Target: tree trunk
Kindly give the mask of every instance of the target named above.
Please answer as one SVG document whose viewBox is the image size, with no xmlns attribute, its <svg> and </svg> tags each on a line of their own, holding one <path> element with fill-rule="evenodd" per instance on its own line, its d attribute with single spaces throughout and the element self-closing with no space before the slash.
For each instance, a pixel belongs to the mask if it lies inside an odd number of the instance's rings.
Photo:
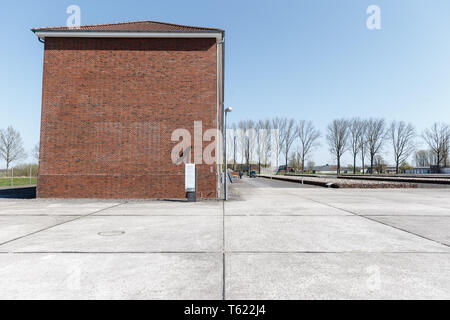
<svg viewBox="0 0 450 320">
<path fill-rule="evenodd" d="M 372 154 L 370 157 L 370 170 L 371 172 L 369 173 L 373 175 L 373 163 L 374 157 Z"/>
<path fill-rule="evenodd" d="M 338 156 L 337 159 L 337 173 L 339 176 L 340 172 L 340 156 Z"/>
<path fill-rule="evenodd" d="M 288 152 L 286 152 L 285 158 L 286 156 L 286 161 L 285 174 L 289 173 L 288 172 Z"/>
<path fill-rule="evenodd" d="M 362 158 L 362 173 L 365 174 L 365 169 L 364 156 L 362 156 L 361 160 Z"/>
<path fill-rule="evenodd" d="M 250 175 L 250 166 L 249 162 L 250 158 L 249 145 L 247 147 L 247 175 Z"/>
<path fill-rule="evenodd" d="M 356 154 L 354 155 L 353 168 L 353 174 L 356 174 Z"/>
</svg>

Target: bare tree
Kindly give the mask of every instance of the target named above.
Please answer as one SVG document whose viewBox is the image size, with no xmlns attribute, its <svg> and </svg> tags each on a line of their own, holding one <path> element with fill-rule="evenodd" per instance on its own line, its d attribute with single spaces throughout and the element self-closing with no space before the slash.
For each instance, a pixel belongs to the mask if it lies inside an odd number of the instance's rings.
<svg viewBox="0 0 450 320">
<path fill-rule="evenodd" d="M 340 174 L 341 158 L 343 154 L 344 154 L 348 147 L 349 125 L 349 121 L 345 119 L 336 119 L 327 126 L 327 134 L 326 138 L 329 145 L 330 151 L 336 158 L 337 162 L 337 174 Z"/>
<path fill-rule="evenodd" d="M 307 164 L 308 171 L 312 172 L 313 171 L 315 166 L 315 162 L 310 160 L 309 160 Z"/>
<path fill-rule="evenodd" d="M 416 166 L 421 167 L 425 167 L 430 165 L 429 160 L 429 156 L 427 151 L 425 150 L 420 150 L 416 152 L 415 151 L 414 157 Z"/>
<path fill-rule="evenodd" d="M 389 129 L 390 133 L 391 142 L 393 146 L 394 156 L 396 167 L 396 174 L 400 173 L 399 172 L 399 167 L 401 163 L 405 162 L 410 155 L 414 152 L 415 148 L 414 141 L 415 135 L 415 130 L 412 124 L 407 124 L 401 120 L 400 122 L 392 121 Z"/>
<path fill-rule="evenodd" d="M 432 166 L 430 165 L 437 163 L 437 158 L 435 152 L 432 150 L 427 150 L 428 162 L 428 166 Z"/>
<path fill-rule="evenodd" d="M 387 165 L 385 161 L 381 155 L 376 155 L 374 158 L 374 169 L 380 174 L 384 173 L 387 167 Z"/>
<path fill-rule="evenodd" d="M 237 150 L 240 156 L 240 163 L 241 165 L 246 162 L 245 158 L 245 154 L 247 139 L 247 134 L 246 121 L 242 120 L 238 122 L 237 127 L 237 137 L 238 141 L 237 146 Z M 242 168 L 241 166 L 240 171 Z"/>
<path fill-rule="evenodd" d="M 247 147 L 247 152 L 248 156 L 246 157 L 247 159 L 247 167 L 248 175 L 250 172 L 250 167 L 251 161 L 255 160 L 254 159 L 256 147 L 256 134 L 255 129 L 256 125 L 254 121 L 252 120 L 248 120 L 247 123 L 248 128 L 247 133 L 247 142 L 248 140 Z"/>
<path fill-rule="evenodd" d="M 261 173 L 261 163 L 267 166 L 268 159 L 270 154 L 271 144 L 270 145 L 271 137 L 271 127 L 270 120 L 266 119 L 267 120 L 260 120 L 257 122 L 255 132 L 256 130 L 257 149 L 258 157 L 259 173 Z"/>
<path fill-rule="evenodd" d="M 367 150 L 366 132 L 367 130 L 367 123 L 366 119 L 361 121 L 362 131 L 360 136 L 359 145 L 361 160 L 362 172 L 364 175 L 365 171 L 365 162 Z"/>
<path fill-rule="evenodd" d="M 353 172 L 355 175 L 356 171 L 356 160 L 357 156 L 360 151 L 363 152 L 364 150 L 364 146 L 362 146 L 362 140 L 364 132 L 364 122 L 362 121 L 358 118 L 354 118 L 350 120 L 349 127 L 349 137 L 350 151 L 352 152 L 353 160 Z M 364 163 L 364 158 L 363 161 Z"/>
<path fill-rule="evenodd" d="M 38 162 L 39 160 L 40 144 L 39 142 L 38 142 L 34 147 L 32 151 L 33 156 Z"/>
<path fill-rule="evenodd" d="M 450 143 L 447 143 L 445 148 L 444 151 L 443 155 L 443 159 L 442 164 L 443 162 L 443 167 L 447 167 L 448 162 L 449 164 L 450 158 Z M 450 138 L 449 139 L 450 141 Z"/>
<path fill-rule="evenodd" d="M 430 128 L 425 130 L 422 135 L 424 140 L 433 152 L 436 158 L 435 164 L 438 166 L 442 164 L 446 165 L 446 158 L 448 155 L 450 139 L 450 129 L 449 125 L 441 123 L 434 123 Z"/>
<path fill-rule="evenodd" d="M 272 128 L 271 122 L 268 118 L 264 121 L 264 125 L 263 127 L 266 132 L 266 144 L 265 144 L 263 149 L 264 161 L 265 166 L 267 166 L 270 162 L 271 164 L 271 155 L 273 154 L 274 150 L 272 150 L 273 146 L 271 142 L 273 141 L 272 136 L 273 133 Z"/>
<path fill-rule="evenodd" d="M 285 156 L 286 172 L 288 171 L 288 164 L 289 152 L 293 143 L 295 140 L 297 136 L 297 128 L 296 128 L 294 119 L 285 119 L 283 120 L 284 124 L 281 128 L 281 148 L 284 155 Z"/>
<path fill-rule="evenodd" d="M 289 166 L 292 168 L 296 169 L 296 170 L 300 168 L 301 164 L 301 156 L 299 150 L 299 148 L 297 148 L 297 150 L 292 153 L 291 158 L 289 161 Z"/>
<path fill-rule="evenodd" d="M 381 152 L 383 145 L 386 139 L 386 125 L 384 119 L 369 119 L 366 123 L 366 129 L 365 136 L 368 150 L 370 158 L 370 170 L 372 174 L 373 172 L 374 160 L 377 155 Z"/>
<path fill-rule="evenodd" d="M 226 156 L 228 161 L 228 165 L 232 164 L 230 160 L 234 161 L 233 162 L 233 169 L 235 169 L 236 161 L 236 154 L 237 152 L 236 147 L 237 149 L 236 141 L 238 133 L 238 131 L 236 128 L 236 124 L 234 123 L 230 125 L 229 124 L 226 133 L 226 142 L 227 146 L 226 148 L 227 154 Z"/>
<path fill-rule="evenodd" d="M 245 159 L 246 171 L 249 172 L 250 170 L 250 164 L 253 159 L 256 141 L 255 124 L 253 120 L 245 120 L 239 122 L 238 126 L 240 131 L 240 141 L 243 154 L 243 158 Z"/>
<path fill-rule="evenodd" d="M 319 145 L 318 140 L 320 136 L 320 131 L 316 129 L 311 121 L 300 120 L 298 123 L 296 128 L 298 137 L 300 141 L 299 149 L 301 170 L 303 174 L 305 168 L 305 159 L 313 149 Z"/>
<path fill-rule="evenodd" d="M 6 163 L 6 169 L 8 170 L 11 163 L 24 159 L 27 156 L 23 146 L 23 142 L 20 133 L 10 126 L 6 130 L 0 129 L 0 156 Z"/>
<path fill-rule="evenodd" d="M 260 175 L 261 171 L 261 162 L 263 155 L 263 149 L 265 140 L 263 136 L 263 121 L 261 120 L 256 121 L 255 130 L 256 146 L 256 150 L 258 161 L 258 172 Z"/>
<path fill-rule="evenodd" d="M 285 119 L 282 119 L 277 117 L 272 119 L 271 123 L 271 127 L 272 131 L 271 136 L 273 142 L 272 151 L 275 156 L 276 160 L 276 165 L 277 171 L 279 168 L 279 157 L 281 153 L 282 149 L 281 147 L 282 141 L 282 133 L 284 126 L 285 128 L 286 123 Z"/>
</svg>

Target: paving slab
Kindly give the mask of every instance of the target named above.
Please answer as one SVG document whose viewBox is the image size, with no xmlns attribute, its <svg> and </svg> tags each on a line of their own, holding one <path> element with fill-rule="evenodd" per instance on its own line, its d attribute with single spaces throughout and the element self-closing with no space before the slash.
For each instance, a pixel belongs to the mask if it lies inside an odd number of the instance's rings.
<svg viewBox="0 0 450 320">
<path fill-rule="evenodd" d="M 321 204 L 303 197 L 298 196 L 307 190 L 319 191 L 316 189 L 309 189 L 287 188 L 284 186 L 280 188 L 267 187 L 255 188 L 250 188 L 247 182 L 250 181 L 255 185 L 257 180 L 260 184 L 265 183 L 271 186 L 275 183 L 280 183 L 285 184 L 286 182 L 274 180 L 274 183 L 269 180 L 253 179 L 244 179 L 244 182 L 235 186 L 231 190 L 231 200 L 225 203 L 225 215 L 351 215 L 351 213 L 325 206 Z"/>
<path fill-rule="evenodd" d="M 72 220 L 78 217 L 74 216 L 47 216 L 43 217 L 27 216 L 4 216 L 0 215 L 0 244 L 17 238 L 25 236 L 29 234 L 58 224 L 64 222 Z M 1 251 L 1 245 L 0 248 Z"/>
<path fill-rule="evenodd" d="M 422 205 L 411 202 L 407 203 L 390 204 L 389 206 L 386 206 L 386 203 L 374 204 L 352 204 L 346 203 L 328 202 L 328 204 L 333 206 L 339 208 L 361 215 L 373 216 L 373 215 L 408 216 L 450 216 L 450 209 L 440 208 L 430 206 L 426 205 Z"/>
<path fill-rule="evenodd" d="M 223 201 L 205 201 L 193 202 L 171 201 L 136 201 L 134 202 L 130 202 L 98 213 L 98 215 L 119 215 L 132 216 L 136 215 L 151 216 L 165 215 L 176 216 L 222 216 L 223 212 Z"/>
<path fill-rule="evenodd" d="M 421 216 L 412 216 L 408 217 L 396 216 L 370 216 L 373 219 L 402 229 L 440 242 L 450 246 L 450 216 L 437 217 Z"/>
<path fill-rule="evenodd" d="M 222 299 L 222 254 L 0 254 L 0 299 L 203 299 Z"/>
<path fill-rule="evenodd" d="M 281 216 L 286 215 L 288 216 L 293 215 L 312 215 L 316 216 L 327 215 L 338 216 L 353 215 L 353 214 L 327 206 L 325 206 L 316 202 L 305 199 L 292 198 L 286 197 L 281 198 L 268 195 L 261 199 L 249 199 L 245 201 L 229 201 L 225 203 L 225 215 L 229 216 L 234 215 L 264 215 L 268 216 L 273 215 Z"/>
<path fill-rule="evenodd" d="M 423 215 L 432 216 L 436 215 L 443 216 L 450 216 L 450 191 L 438 192 L 441 190 L 435 190 L 440 196 L 438 197 L 434 194 L 430 194 L 428 190 L 414 190 L 415 194 L 410 194 L 409 189 L 392 190 L 388 193 L 375 190 L 367 190 L 366 193 L 361 193 L 361 190 L 345 190 L 345 194 L 342 190 L 327 190 L 322 194 L 318 194 L 309 190 L 299 193 L 295 190 L 289 190 L 290 194 L 298 194 L 298 199 L 305 199 L 321 203 L 325 206 L 330 206 L 362 215 Z"/>
<path fill-rule="evenodd" d="M 350 251 L 357 252 L 421 252 L 425 251 L 442 252 L 450 252 L 450 248 L 437 243 L 358 216 L 331 216 L 323 217 L 301 216 L 283 217 L 270 216 L 266 217 L 250 216 L 241 217 L 234 216 L 225 218 L 225 228 L 226 250 L 231 251 L 250 251 L 265 252 L 269 251 L 290 252 L 300 251 L 305 252 L 346 252 Z"/>
<path fill-rule="evenodd" d="M 0 252 L 10 251 L 19 252 L 155 252 L 193 252 L 204 251 L 208 252 L 221 250 L 222 244 L 222 217 L 197 217 L 163 216 L 152 217 L 137 216 L 133 217 L 119 216 L 89 216 L 33 235 L 0 247 Z"/>
<path fill-rule="evenodd" d="M 0 201 L 0 215 L 57 215 L 86 215 L 115 206 L 120 204 L 122 202 L 110 202 L 90 200 L 84 201 L 60 200 L 42 200 L 39 199 L 35 200 L 26 200 L 9 202 L 5 201 Z"/>
<path fill-rule="evenodd" d="M 244 179 L 231 187 L 232 200 L 224 204 L 220 201 L 182 202 L 177 201 L 56 199 L 0 199 L 0 237 L 10 240 L 23 235 L 27 236 L 0 246 L 0 298 L 53 299 L 221 299 L 223 288 L 227 299 L 371 299 L 399 298 L 422 299 L 449 299 L 450 249 L 446 244 L 449 234 L 450 190 L 432 189 L 348 190 L 303 187 L 256 179 Z M 225 207 L 225 289 L 222 282 L 223 207 Z"/>
<path fill-rule="evenodd" d="M 321 254 L 297 254 L 293 253 L 255 254 L 231 253 L 226 255 L 226 299 L 382 299 L 450 299 L 450 254 L 409 253 L 405 254 L 381 253 L 370 254 L 360 253 L 337 254 L 333 253 Z"/>
</svg>

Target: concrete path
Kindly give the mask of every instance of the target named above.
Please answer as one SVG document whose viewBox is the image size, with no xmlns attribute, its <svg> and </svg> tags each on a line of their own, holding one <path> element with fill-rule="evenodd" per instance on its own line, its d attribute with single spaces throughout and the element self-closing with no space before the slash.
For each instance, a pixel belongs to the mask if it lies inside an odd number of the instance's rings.
<svg viewBox="0 0 450 320">
<path fill-rule="evenodd" d="M 368 299 L 405 298 L 420 299 L 450 299 L 450 189 L 378 190 L 335 190 L 267 180 L 246 178 L 232 185 L 232 200 L 225 203 L 218 201 L 205 201 L 196 203 L 149 201 L 49 200 L 0 199 L 0 299 L 301 299 Z"/>
</svg>

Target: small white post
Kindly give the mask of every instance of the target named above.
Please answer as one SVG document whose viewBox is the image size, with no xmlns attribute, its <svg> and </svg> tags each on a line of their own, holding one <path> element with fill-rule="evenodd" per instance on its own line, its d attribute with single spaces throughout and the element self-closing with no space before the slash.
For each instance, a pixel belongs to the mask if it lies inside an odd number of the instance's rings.
<svg viewBox="0 0 450 320">
<path fill-rule="evenodd" d="M 195 202 L 197 199 L 197 171 L 195 167 L 195 164 L 187 163 L 185 165 L 185 185 L 186 195 L 189 203 L 190 202 Z"/>
<path fill-rule="evenodd" d="M 13 171 L 13 167 L 11 170 L 11 186 L 13 186 L 13 175 L 14 177 Z"/>
</svg>

